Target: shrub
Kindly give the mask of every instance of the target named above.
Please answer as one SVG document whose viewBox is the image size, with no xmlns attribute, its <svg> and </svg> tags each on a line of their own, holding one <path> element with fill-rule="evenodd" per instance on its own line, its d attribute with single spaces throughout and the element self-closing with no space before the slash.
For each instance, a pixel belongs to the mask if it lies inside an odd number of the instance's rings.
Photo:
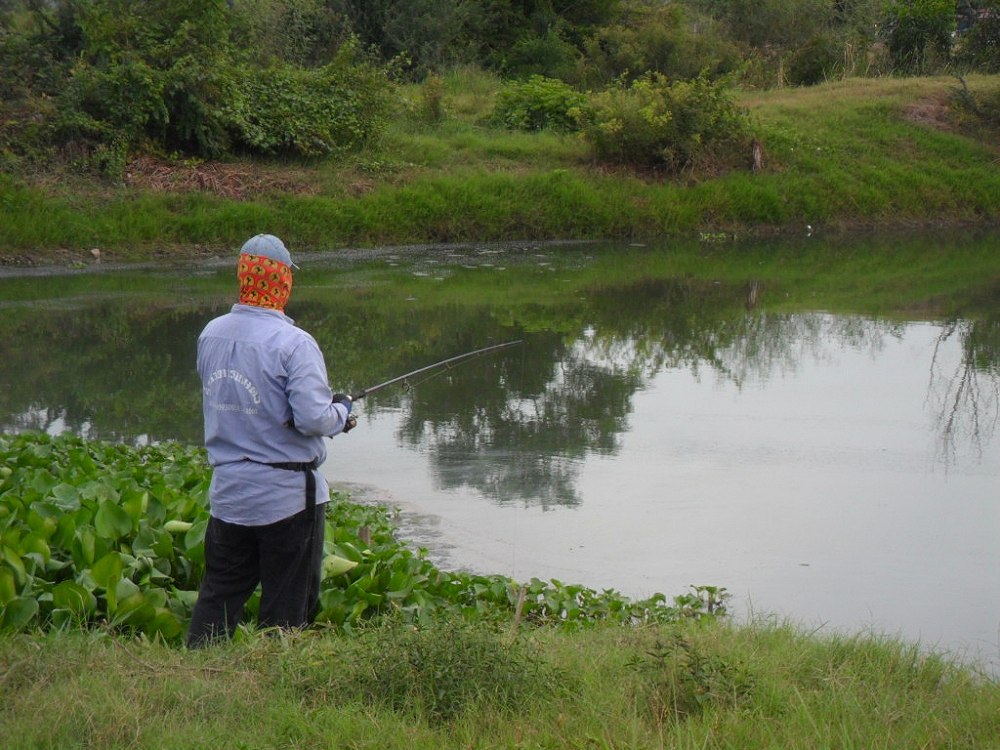
<svg viewBox="0 0 1000 750">
<path fill-rule="evenodd" d="M 950 52 L 951 34 L 955 26 L 955 0 L 893 0 L 889 8 L 887 45 L 894 64 L 898 70 L 924 72 L 928 70 L 935 58 L 946 60 Z"/>
<path fill-rule="evenodd" d="M 436 74 L 431 74 L 421 84 L 418 103 L 418 112 L 421 119 L 431 123 L 439 123 L 445 118 L 444 95 L 444 80 Z"/>
<path fill-rule="evenodd" d="M 563 81 L 539 76 L 532 76 L 527 81 L 510 83 L 501 89 L 497 96 L 493 118 L 493 122 L 506 129 L 533 131 L 548 129 L 568 131 L 578 128 L 578 119 L 574 113 L 586 107 L 587 97 Z"/>
<path fill-rule="evenodd" d="M 616 80 L 632 80 L 648 72 L 658 72 L 676 78 L 693 78 L 704 72 L 717 76 L 732 72 L 738 65 L 738 51 L 724 36 L 717 22 L 708 17 L 699 16 L 675 3 L 654 6 L 644 5 L 631 6 L 618 22 L 599 28 L 584 43 L 585 54 L 580 66 L 579 79 L 590 86 L 602 87 Z"/>
<path fill-rule="evenodd" d="M 551 29 L 544 34 L 530 34 L 515 42 L 506 56 L 502 68 L 504 73 L 514 78 L 522 78 L 530 76 L 543 76 L 552 78 L 569 79 L 574 73 L 579 55 L 579 51 L 555 30 Z"/>
<path fill-rule="evenodd" d="M 629 663 L 639 677 L 639 696 L 658 723 L 701 714 L 712 709 L 736 707 L 751 700 L 755 687 L 755 680 L 745 665 L 718 652 L 718 646 L 677 631 L 664 640 L 658 640 L 641 656 L 633 658 Z"/>
<path fill-rule="evenodd" d="M 427 628 L 404 628 L 390 624 L 370 631 L 359 665 L 347 669 L 345 693 L 359 697 L 366 703 L 421 715 L 434 725 L 458 718 L 471 709 L 485 705 L 494 711 L 514 713 L 534 701 L 551 696 L 565 683 L 557 671 L 546 663 L 526 642 L 505 637 L 488 625 L 467 623 L 455 620 L 443 620 Z"/>
<path fill-rule="evenodd" d="M 821 33 L 813 37 L 795 51 L 791 56 L 788 63 L 788 82 L 794 85 L 815 85 L 831 77 L 842 64 L 840 42 L 831 33 Z"/>
<path fill-rule="evenodd" d="M 582 112 L 583 133 L 599 161 L 659 168 L 674 172 L 714 161 L 728 162 L 749 141 L 749 123 L 746 115 L 738 109 L 728 92 L 724 81 L 713 82 L 702 76 L 692 80 L 672 82 L 664 76 L 654 73 L 637 80 L 627 87 L 615 87 L 592 97 L 589 112 Z"/>
<path fill-rule="evenodd" d="M 358 148 L 377 139 L 384 130 L 391 107 L 391 85 L 386 71 L 369 63 L 354 60 L 354 45 L 346 45 L 336 61 L 320 68 L 306 69 L 285 65 L 264 69 L 244 69 L 233 97 L 223 108 L 225 119 L 235 142 L 250 151 L 265 154 L 284 154 L 311 157 Z"/>
</svg>

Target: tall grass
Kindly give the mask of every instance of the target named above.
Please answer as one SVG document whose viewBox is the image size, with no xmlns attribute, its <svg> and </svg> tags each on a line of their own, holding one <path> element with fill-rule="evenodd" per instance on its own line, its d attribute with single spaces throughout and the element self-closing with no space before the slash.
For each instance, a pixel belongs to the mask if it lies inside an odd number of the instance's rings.
<svg viewBox="0 0 1000 750">
<path fill-rule="evenodd" d="M 316 631 L 277 637 L 248 634 L 234 643 L 197 653 L 91 634 L 1 637 L 0 642 L 0 736 L 9 750 L 61 748 L 447 748 L 992 748 L 1000 735 L 1000 685 L 975 671 L 901 642 L 877 636 L 807 636 L 789 625 L 762 621 L 741 628 L 722 621 L 709 624 L 632 629 L 612 627 L 569 632 L 545 629 L 512 633 L 478 625 L 445 623 L 421 632 L 389 624 L 352 638 Z"/>
</svg>

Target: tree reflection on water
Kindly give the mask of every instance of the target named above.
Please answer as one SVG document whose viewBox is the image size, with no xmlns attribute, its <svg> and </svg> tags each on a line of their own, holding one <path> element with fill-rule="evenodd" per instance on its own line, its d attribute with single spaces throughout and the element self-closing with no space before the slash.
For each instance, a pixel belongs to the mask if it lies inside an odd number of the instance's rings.
<svg viewBox="0 0 1000 750">
<path fill-rule="evenodd" d="M 397 441 L 425 453 L 441 488 L 472 487 L 497 503 L 522 503 L 545 507 L 579 504 L 575 482 L 587 457 L 616 455 L 628 430 L 635 397 L 658 374 L 673 368 L 714 377 L 741 387 L 793 372 L 805 362 L 822 361 L 845 348 L 877 355 L 889 341 L 900 339 L 909 323 L 869 316 L 769 311 L 769 286 L 753 280 L 749 305 L 746 280 L 727 283 L 687 278 L 643 278 L 635 281 L 585 285 L 582 293 L 501 306 L 495 303 L 443 305 L 382 301 L 364 286 L 334 295 L 305 295 L 289 312 L 317 338 L 327 355 L 335 390 L 357 389 L 464 351 L 520 337 L 525 343 L 443 372 L 410 388 L 389 389 L 365 400 L 365 410 L 400 410 Z M 4 429 L 68 430 L 94 438 L 129 441 L 175 439 L 198 444 L 201 438 L 200 391 L 194 369 L 195 339 L 206 321 L 229 307 L 228 275 L 212 296 L 165 302 L 159 297 L 74 298 L 72 306 L 25 304 L 8 308 L 0 326 L 5 351 L 0 360 L 0 421 Z M 929 365 L 928 404 L 934 410 L 942 453 L 947 461 L 969 445 L 981 452 L 993 438 L 1000 415 L 1000 321 L 979 311 L 997 309 L 991 294 L 940 325 L 937 348 Z M 962 357 L 956 365 L 939 356 L 946 342 L 959 340 Z"/>
<path fill-rule="evenodd" d="M 981 458 L 985 447 L 992 441 L 1000 418 L 1000 359 L 997 355 L 1000 350 L 1000 318 L 990 318 L 982 320 L 951 320 L 941 327 L 929 369 L 928 402 L 937 419 L 939 452 L 942 461 L 947 465 L 954 462 L 960 450 L 969 445 Z M 944 363 L 940 355 L 945 343 L 955 338 L 960 341 L 962 355 L 957 363 Z"/>
</svg>

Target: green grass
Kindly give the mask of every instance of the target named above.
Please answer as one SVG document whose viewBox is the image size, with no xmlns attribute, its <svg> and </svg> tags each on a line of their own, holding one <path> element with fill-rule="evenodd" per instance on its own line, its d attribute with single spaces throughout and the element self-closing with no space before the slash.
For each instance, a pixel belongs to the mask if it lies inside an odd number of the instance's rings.
<svg viewBox="0 0 1000 750">
<path fill-rule="evenodd" d="M 907 115 L 908 108 L 945 103 L 956 82 L 946 78 L 861 79 L 741 95 L 765 151 L 764 173 L 688 174 L 671 178 L 598 168 L 576 135 L 509 133 L 483 126 L 499 82 L 484 74 L 464 70 L 445 77 L 445 119 L 437 124 L 420 121 L 413 105 L 395 120 L 379 147 L 342 162 L 259 165 L 269 177 L 293 174 L 302 189 L 265 192 L 241 201 L 201 193 L 171 194 L 116 187 L 84 179 L 0 177 L 0 257 L 102 248 L 125 258 L 145 257 L 159 250 L 192 246 L 231 247 L 262 228 L 280 235 L 293 246 L 315 248 L 459 241 L 610 238 L 635 239 L 727 229 L 743 232 L 799 231 L 805 224 L 842 229 L 995 222 L 1000 217 L 998 151 L 986 136 L 975 137 Z M 975 92 L 1000 87 L 1000 77 L 978 76 L 968 81 Z M 411 102 L 420 92 L 415 88 L 403 92 Z"/>
<path fill-rule="evenodd" d="M 604 627 L 574 632 L 522 628 L 513 638 L 508 631 L 447 622 L 420 632 L 389 624 L 350 638 L 317 631 L 274 638 L 251 634 L 232 644 L 196 653 L 96 634 L 0 637 L 0 733 L 8 750 L 90 748 L 434 748 L 865 748 L 996 748 L 1000 734 L 1000 686 L 972 670 L 894 640 L 872 636 L 805 635 L 789 625 L 764 622 L 741 626 L 723 622 L 635 629 Z"/>
</svg>

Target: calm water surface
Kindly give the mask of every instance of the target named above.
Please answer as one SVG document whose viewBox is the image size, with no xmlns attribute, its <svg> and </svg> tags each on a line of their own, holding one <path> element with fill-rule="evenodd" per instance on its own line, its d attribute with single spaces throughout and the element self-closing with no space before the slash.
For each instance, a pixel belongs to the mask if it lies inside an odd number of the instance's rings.
<svg viewBox="0 0 1000 750">
<path fill-rule="evenodd" d="M 324 471 L 335 487 L 401 507 L 403 532 L 445 567 L 588 584 L 637 596 L 681 593 L 694 584 L 726 586 L 736 616 L 775 615 L 817 630 L 888 633 L 978 659 L 995 669 L 1000 659 L 1000 470 L 996 432 L 1000 383 L 999 262 L 992 276 L 920 293 L 900 304 L 873 302 L 882 311 L 833 314 L 802 303 L 802 296 L 830 300 L 822 282 L 834 259 L 861 249 L 760 247 L 720 251 L 695 248 L 686 267 L 674 247 L 497 248 L 486 246 L 317 257 L 298 276 L 289 313 L 316 335 L 326 352 L 335 389 L 353 390 L 469 349 L 516 338 L 525 344 L 362 401 L 357 432 L 332 440 Z M 7 430 L 33 428 L 120 440 L 200 440 L 199 390 L 193 371 L 194 341 L 204 323 L 232 303 L 231 269 L 198 267 L 179 275 L 161 272 L 0 279 L 5 320 L 0 423 Z M 971 240 L 973 255 L 1000 244 L 990 236 Z M 802 266 L 802 282 L 790 282 L 787 270 Z"/>
</svg>

